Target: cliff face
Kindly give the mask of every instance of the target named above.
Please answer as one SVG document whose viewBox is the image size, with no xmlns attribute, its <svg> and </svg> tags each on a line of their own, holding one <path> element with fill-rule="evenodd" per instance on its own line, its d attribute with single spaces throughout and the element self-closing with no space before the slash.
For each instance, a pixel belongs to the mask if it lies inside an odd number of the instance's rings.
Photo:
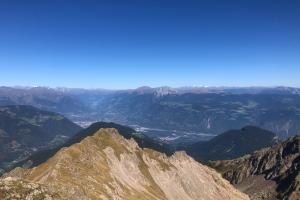
<svg viewBox="0 0 300 200">
<path fill-rule="evenodd" d="M 48 188 L 52 192 L 58 193 L 62 199 L 72 199 L 76 200 L 93 199 L 135 200 L 146 199 L 154 199 L 161 200 L 165 199 L 180 200 L 191 200 L 195 199 L 200 200 L 222 200 L 227 199 L 238 200 L 249 199 L 246 195 L 238 191 L 232 186 L 215 171 L 207 167 L 200 164 L 182 152 L 178 152 L 169 158 L 164 154 L 148 149 L 141 149 L 133 139 L 127 140 L 120 135 L 115 129 L 101 129 L 92 136 L 86 138 L 80 142 L 69 147 L 62 149 L 46 162 L 32 169 L 26 169 L 18 168 L 5 175 L 8 177 L 15 177 L 20 178 L 26 181 L 38 183 Z"/>
<path fill-rule="evenodd" d="M 263 197 L 283 199 L 300 199 L 300 136 L 295 136 L 286 141 L 269 148 L 254 152 L 252 155 L 248 155 L 237 159 L 224 161 L 216 161 L 211 164 L 222 173 L 225 178 L 253 196 L 257 199 L 262 199 Z M 262 184 L 264 181 L 265 191 L 260 188 L 255 188 L 258 184 Z M 259 196 L 258 193 L 262 193 Z"/>
</svg>

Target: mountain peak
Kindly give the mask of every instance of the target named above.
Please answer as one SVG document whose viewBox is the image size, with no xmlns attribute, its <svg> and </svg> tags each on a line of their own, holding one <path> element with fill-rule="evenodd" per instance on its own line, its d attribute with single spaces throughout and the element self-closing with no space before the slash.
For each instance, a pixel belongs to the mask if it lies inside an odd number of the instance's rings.
<svg viewBox="0 0 300 200">
<path fill-rule="evenodd" d="M 46 162 L 32 169 L 16 169 L 5 176 L 16 176 L 30 182 L 36 182 L 51 189 L 67 199 L 151 199 L 163 200 L 165 199 L 178 200 L 184 199 L 189 200 L 197 199 L 200 200 L 242 199 L 241 200 L 249 198 L 235 189 L 216 172 L 190 158 L 184 152 L 179 152 L 169 157 L 162 153 L 149 149 L 143 149 L 138 146 L 135 140 L 131 139 L 126 139 L 115 129 L 100 129 L 93 135 L 87 137 L 80 142 L 66 148 L 63 148 Z"/>
<path fill-rule="evenodd" d="M 118 131 L 117 129 L 113 128 L 100 128 L 94 135 L 86 137 L 85 139 L 80 142 L 81 143 L 87 146 L 95 144 L 93 143 L 100 144 L 102 148 L 107 148 L 105 147 L 113 148 L 115 152 L 116 153 L 117 153 L 119 157 L 122 152 L 126 149 L 132 151 L 133 151 L 139 147 L 137 143 L 133 138 L 127 139 L 122 136 Z"/>
<path fill-rule="evenodd" d="M 153 94 L 158 97 L 170 94 L 175 94 L 177 93 L 177 89 L 169 87 L 170 86 L 165 86 L 153 88 L 148 86 L 143 86 L 138 88 L 132 91 L 136 92 L 134 93 L 143 94 Z"/>
</svg>

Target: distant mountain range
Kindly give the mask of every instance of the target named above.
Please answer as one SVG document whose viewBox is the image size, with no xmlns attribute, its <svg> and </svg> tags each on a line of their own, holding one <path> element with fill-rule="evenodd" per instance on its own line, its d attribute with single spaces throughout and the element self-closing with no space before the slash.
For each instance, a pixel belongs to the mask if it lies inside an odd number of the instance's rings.
<svg viewBox="0 0 300 200">
<path fill-rule="evenodd" d="M 85 105 L 75 98 L 74 98 L 66 93 L 56 89 L 44 88 L 45 87 L 22 88 L 0 87 L 0 105 L 30 105 L 41 109 L 50 111 L 63 113 L 74 112 L 75 109 L 77 114 L 78 113 L 89 110 Z"/>
<path fill-rule="evenodd" d="M 110 95 L 102 99 L 97 108 L 99 118 L 105 121 L 113 121 L 124 124 L 136 124 L 145 127 L 157 128 L 170 130 L 186 131 L 209 134 L 219 134 L 231 129 L 239 129 L 247 125 L 258 126 L 276 133 L 280 137 L 285 138 L 300 132 L 300 95 L 296 94 L 273 94 L 275 93 L 244 94 L 203 93 L 203 94 L 188 93 L 182 94 L 171 94 L 160 96 L 154 94 L 134 93 L 123 93 Z"/>
<path fill-rule="evenodd" d="M 152 88 L 148 86 L 144 86 L 136 89 L 119 91 L 117 92 L 130 92 L 144 94 L 148 93 L 149 94 L 154 94 L 157 96 L 162 96 L 172 94 L 181 94 L 192 93 L 196 94 L 211 93 L 235 94 L 257 94 L 261 93 L 284 94 L 300 94 L 300 88 L 286 87 L 281 86 L 277 87 L 212 87 L 208 86 L 182 87 L 174 88 L 166 86 L 160 87 Z"/>
<path fill-rule="evenodd" d="M 66 116 L 73 121 L 83 126 L 89 125 L 93 122 L 100 121 L 112 121 L 127 125 L 138 125 L 144 127 L 169 130 L 170 134 L 177 134 L 173 131 L 183 131 L 208 134 L 219 134 L 231 129 L 239 129 L 247 125 L 251 125 L 258 126 L 276 133 L 280 138 L 286 138 L 300 132 L 300 89 L 296 88 L 282 87 L 269 88 L 265 87 L 232 88 L 228 87 L 187 87 L 179 88 L 161 87 L 157 88 L 143 87 L 132 90 L 119 90 L 115 91 L 99 89 L 92 90 L 80 89 L 58 88 L 54 89 L 41 87 L 25 88 L 0 87 L 0 105 L 16 105 L 20 104 L 31 105 L 43 109 L 60 113 Z M 176 137 L 181 137 L 181 135 L 176 135 Z"/>
<path fill-rule="evenodd" d="M 248 155 L 232 160 L 219 161 L 211 162 L 211 166 L 215 167 L 227 179 L 240 190 L 248 194 L 252 200 L 272 200 L 276 199 L 285 200 L 296 200 L 300 199 L 300 135 L 296 136 L 292 137 L 285 141 L 268 148 L 263 149 L 255 152 L 251 155 Z"/>
<path fill-rule="evenodd" d="M 30 155 L 34 152 L 39 150 L 56 146 L 65 142 L 70 137 L 76 133 L 82 128 L 62 116 L 62 115 L 47 111 L 40 110 L 31 106 L 0 106 L 0 168 L 6 167 L 17 161 L 22 159 Z"/>
<path fill-rule="evenodd" d="M 252 153 L 256 150 L 271 146 L 279 142 L 275 134 L 271 132 L 257 127 L 251 126 L 247 126 L 243 128 L 238 130 L 230 130 L 217 136 L 212 139 L 208 141 L 202 142 L 198 142 L 186 147 L 187 153 L 195 159 L 199 161 L 212 160 L 224 160 L 236 158 Z"/>
</svg>

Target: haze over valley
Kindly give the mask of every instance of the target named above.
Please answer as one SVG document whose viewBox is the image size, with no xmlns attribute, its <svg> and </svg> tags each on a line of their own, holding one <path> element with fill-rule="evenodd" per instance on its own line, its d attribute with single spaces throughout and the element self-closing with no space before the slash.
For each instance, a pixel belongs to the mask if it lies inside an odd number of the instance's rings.
<svg viewBox="0 0 300 200">
<path fill-rule="evenodd" d="M 87 127 L 94 122 L 101 121 L 114 122 L 133 127 L 151 137 L 172 144 L 176 147 L 181 145 L 180 143 L 188 144 L 197 141 L 208 140 L 217 135 L 231 129 L 239 129 L 248 125 L 258 126 L 273 132 L 280 138 L 284 139 L 296 134 L 300 131 L 300 89 L 296 88 L 282 87 L 276 87 L 272 88 L 264 87 L 237 88 L 211 87 L 189 87 L 177 88 L 163 87 L 157 88 L 143 87 L 132 90 L 110 90 L 96 89 L 92 90 L 82 89 L 60 88 L 32 87 L 24 88 L 0 87 L 0 105 L 30 105 L 46 110 L 61 113 L 77 124 L 83 127 Z"/>
</svg>

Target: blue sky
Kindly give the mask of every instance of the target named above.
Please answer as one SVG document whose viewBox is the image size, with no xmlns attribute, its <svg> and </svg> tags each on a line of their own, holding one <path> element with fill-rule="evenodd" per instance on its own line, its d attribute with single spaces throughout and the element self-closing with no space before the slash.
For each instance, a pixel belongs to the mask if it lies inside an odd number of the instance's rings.
<svg viewBox="0 0 300 200">
<path fill-rule="evenodd" d="M 197 1 L 145 0 L 118 1 L 110 0 L 103 1 L 89 0 L 84 1 L 72 0 L 0 0 L 0 70 L 1 74 L 0 85 L 32 85 L 119 89 L 139 87 L 143 85 L 156 86 L 168 85 L 173 87 L 202 85 L 217 86 L 272 86 L 283 85 L 300 87 L 300 1 L 292 0 L 279 1 L 275 0 L 226 0 Z"/>
</svg>

